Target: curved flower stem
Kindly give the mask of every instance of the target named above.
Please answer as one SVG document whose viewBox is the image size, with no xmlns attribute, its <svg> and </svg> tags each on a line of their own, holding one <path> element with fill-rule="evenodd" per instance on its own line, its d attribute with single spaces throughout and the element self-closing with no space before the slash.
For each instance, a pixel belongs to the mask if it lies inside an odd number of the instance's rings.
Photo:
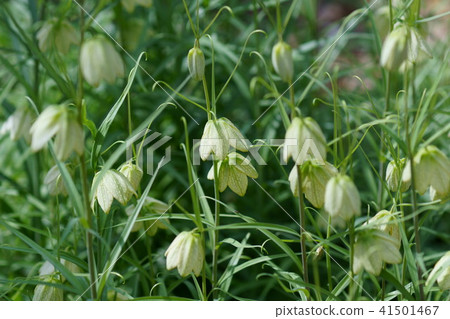
<svg viewBox="0 0 450 319">
<path fill-rule="evenodd" d="M 308 269 L 306 251 L 306 240 L 304 235 L 305 229 L 306 220 L 305 213 L 305 208 L 303 196 L 302 183 L 301 167 L 298 165 L 296 165 L 298 177 L 298 188 L 299 208 L 300 228 L 299 235 L 300 233 L 301 254 L 302 258 L 303 274 L 305 284 L 309 284 Z M 308 286 L 306 289 L 309 290 Z"/>
<path fill-rule="evenodd" d="M 331 262 L 329 245 L 328 244 L 325 246 L 326 256 L 326 264 L 327 270 L 328 288 L 331 293 L 333 290 L 333 286 L 331 270 Z M 327 240 L 330 238 L 331 234 L 331 215 L 328 216 L 327 234 L 326 236 Z"/>
</svg>

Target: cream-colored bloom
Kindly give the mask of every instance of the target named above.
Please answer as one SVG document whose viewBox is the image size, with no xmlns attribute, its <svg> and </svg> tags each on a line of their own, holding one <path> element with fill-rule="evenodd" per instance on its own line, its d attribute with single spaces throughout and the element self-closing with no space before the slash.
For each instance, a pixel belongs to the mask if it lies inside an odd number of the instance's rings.
<svg viewBox="0 0 450 319">
<path fill-rule="evenodd" d="M 125 73 L 125 67 L 122 58 L 116 50 L 111 42 L 102 36 L 98 36 L 87 40 L 82 44 L 80 57 L 82 74 L 88 83 L 94 87 L 97 87 L 103 80 L 111 84 L 114 83 L 117 78 L 122 78 Z"/>
<path fill-rule="evenodd" d="M 301 168 L 302 180 L 302 189 L 305 195 L 305 196 L 312 205 L 317 208 L 321 208 L 324 204 L 325 196 L 325 191 L 326 185 L 330 178 L 337 175 L 338 171 L 333 165 L 327 162 L 322 164 L 315 160 L 304 162 Z M 289 175 L 290 188 L 294 196 L 298 198 L 298 176 L 297 167 L 295 164 Z"/>
<path fill-rule="evenodd" d="M 286 132 L 285 139 L 285 143 L 283 149 L 283 158 L 286 163 L 291 156 L 297 165 L 301 165 L 305 161 L 312 155 L 313 159 L 323 162 L 326 158 L 326 139 L 320 127 L 316 121 L 310 117 L 302 119 L 302 118 L 297 117 L 292 120 L 291 124 Z"/>
<path fill-rule="evenodd" d="M 199 81 L 203 80 L 204 76 L 205 68 L 205 59 L 204 55 L 202 51 L 199 47 L 195 47 L 191 49 L 190 50 L 188 54 L 188 68 L 191 76 L 194 80 Z"/>
<path fill-rule="evenodd" d="M 367 229 L 359 232 L 356 236 L 354 248 L 354 256 L 353 273 L 359 273 L 364 269 L 368 272 L 374 275 L 379 275 L 382 269 L 384 263 L 396 264 L 401 262 L 402 257 L 397 246 L 396 240 L 392 237 L 384 232 L 377 229 Z"/>
<path fill-rule="evenodd" d="M 361 212 L 361 204 L 359 192 L 351 179 L 345 175 L 338 175 L 331 178 L 326 185 L 325 194 L 325 210 L 332 216 L 339 216 L 348 222 L 353 216 L 359 216 Z"/>
<path fill-rule="evenodd" d="M 46 284 L 38 284 L 35 288 L 33 297 L 33 301 L 63 301 L 63 290 L 60 288 Z M 61 282 L 57 279 L 53 277 L 47 279 L 44 281 L 50 284 L 61 284 Z"/>
<path fill-rule="evenodd" d="M 400 185 L 400 192 L 404 192 L 407 191 L 410 186 L 410 181 L 403 182 L 401 177 L 406 163 L 406 159 L 402 157 L 397 164 L 394 160 L 389 163 L 386 170 L 386 182 L 388 186 L 389 189 L 394 192 L 397 192 Z"/>
<path fill-rule="evenodd" d="M 26 107 L 19 107 L 6 121 L 2 126 L 0 130 L 0 135 L 5 134 L 9 132 L 11 139 L 15 141 L 22 137 L 24 137 L 27 142 L 29 142 L 31 138 L 30 134 L 29 129 L 32 123 L 35 118 L 35 116 L 33 112 L 30 108 Z"/>
<path fill-rule="evenodd" d="M 386 210 L 382 210 L 370 219 L 366 224 L 370 225 L 392 237 L 395 242 L 397 248 L 399 249 L 401 245 L 401 238 L 399 228 L 398 221 L 396 217 L 393 213 Z"/>
<path fill-rule="evenodd" d="M 222 192 L 228 187 L 234 192 L 240 196 L 244 196 L 246 192 L 248 184 L 248 180 L 247 176 L 251 178 L 257 178 L 258 174 L 254 167 L 251 165 L 250 160 L 235 152 L 231 152 L 223 161 L 219 161 L 217 165 L 219 186 L 219 191 Z M 214 166 L 212 166 L 207 176 L 207 179 L 214 180 Z"/>
<path fill-rule="evenodd" d="M 84 150 L 83 130 L 81 126 L 77 121 L 75 112 L 65 104 L 53 105 L 46 108 L 39 116 L 31 128 L 30 132 L 32 136 L 31 149 L 35 152 L 43 148 L 52 137 L 56 135 L 54 148 L 57 158 L 62 161 L 66 160 L 74 150 L 77 154 L 82 154 Z"/>
<path fill-rule="evenodd" d="M 122 164 L 119 168 L 119 172 L 123 174 L 126 177 L 133 187 L 133 188 L 137 192 L 139 187 L 141 180 L 143 176 L 143 172 L 141 168 L 137 165 L 133 164 L 132 161 L 127 161 L 126 163 Z"/>
<path fill-rule="evenodd" d="M 177 268 L 180 275 L 184 277 L 193 272 L 197 277 L 199 275 L 203 267 L 205 255 L 200 237 L 197 233 L 184 231 L 179 233 L 172 243 L 170 245 L 165 253 L 166 259 L 166 268 L 169 270 Z"/>
<path fill-rule="evenodd" d="M 390 71 L 397 71 L 403 62 L 407 59 L 408 55 L 408 42 L 410 35 L 409 27 L 403 24 L 401 24 L 396 26 L 392 32 L 388 34 L 383 44 L 381 53 L 380 64 L 385 68 Z"/>
<path fill-rule="evenodd" d="M 433 269 L 430 273 L 427 280 L 426 285 L 431 285 L 437 280 L 439 286 L 441 290 L 450 290 L 450 250 L 444 255 L 440 259 L 435 265 Z"/>
<path fill-rule="evenodd" d="M 130 13 L 132 13 L 135 9 L 135 7 L 139 5 L 147 8 L 151 7 L 151 6 L 153 2 L 152 0 L 121 0 L 121 3 L 126 10 L 127 11 Z"/>
<path fill-rule="evenodd" d="M 441 152 L 436 146 L 429 145 L 419 150 L 414 157 L 413 162 L 415 180 L 414 181 L 416 191 L 423 195 L 430 186 L 430 195 L 433 201 L 434 200 L 447 198 L 450 194 L 450 161 L 443 152 Z M 411 163 L 408 161 L 402 175 L 402 181 L 406 183 L 411 181 Z"/>
<path fill-rule="evenodd" d="M 145 197 L 144 204 L 141 211 L 141 218 L 146 218 L 152 216 L 160 216 L 165 213 L 170 209 L 169 205 L 163 202 L 151 197 Z M 153 236 L 157 233 L 158 229 L 168 229 L 167 224 L 171 224 L 168 218 L 163 221 L 159 218 L 157 219 L 148 220 L 140 221 L 136 221 L 132 229 L 132 233 L 138 231 L 143 228 L 148 236 Z M 126 209 L 127 214 L 131 215 L 135 207 L 133 204 Z"/>
<path fill-rule="evenodd" d="M 55 196 L 60 194 L 66 197 L 68 193 L 63 180 L 61 174 L 57 165 L 54 165 L 48 172 L 44 179 L 44 183 L 47 187 L 50 195 Z"/>
<path fill-rule="evenodd" d="M 226 118 L 221 118 L 217 120 L 209 120 L 206 124 L 200 143 L 199 150 L 200 156 L 203 161 L 207 160 L 210 154 L 214 154 L 216 159 L 221 160 L 225 159 L 231 147 L 244 152 L 248 151 L 248 147 L 245 138 L 231 121 Z"/>
<path fill-rule="evenodd" d="M 272 49 L 272 63 L 275 70 L 282 80 L 286 82 L 290 83 L 292 80 L 294 69 L 293 61 L 292 56 L 292 50 L 289 44 L 283 41 L 279 41 Z"/>
<path fill-rule="evenodd" d="M 63 20 L 56 18 L 51 18 L 50 20 L 46 21 L 37 33 L 38 43 L 40 50 L 44 52 L 52 48 L 56 48 L 60 53 L 65 54 L 69 51 L 70 45 L 77 45 L 79 42 L 79 37 L 77 32 L 71 24 L 67 20 Z"/>
<path fill-rule="evenodd" d="M 126 177 L 122 174 L 112 169 L 105 172 L 100 180 L 97 182 L 100 172 L 97 173 L 94 178 L 93 185 L 98 185 L 94 192 L 94 196 L 92 200 L 91 205 L 93 208 L 96 199 L 102 209 L 105 213 L 109 213 L 113 200 L 115 199 L 123 205 L 125 205 L 136 193 L 131 184 Z"/>
</svg>

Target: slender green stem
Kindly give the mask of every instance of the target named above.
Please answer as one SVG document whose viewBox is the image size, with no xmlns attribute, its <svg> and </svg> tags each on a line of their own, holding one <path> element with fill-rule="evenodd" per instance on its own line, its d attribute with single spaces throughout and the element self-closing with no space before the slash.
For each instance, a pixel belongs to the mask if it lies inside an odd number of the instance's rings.
<svg viewBox="0 0 450 319">
<path fill-rule="evenodd" d="M 87 170 L 84 152 L 79 156 L 80 166 L 80 170 L 82 185 L 83 202 L 88 228 L 86 231 L 86 244 L 88 259 L 88 265 L 90 282 L 91 296 L 93 300 L 97 299 L 96 280 L 96 275 L 95 260 L 93 246 L 93 238 L 90 230 L 93 229 L 92 216 L 92 211 L 89 202 L 89 191 Z M 78 108 L 78 117 L 79 123 L 83 126 L 82 112 L 83 94 L 83 79 L 81 71 L 81 63 L 79 63 L 78 76 L 78 86 L 76 103 Z M 80 9 L 80 28 L 81 32 L 80 37 L 80 47 L 84 39 L 84 14 L 83 9 Z M 83 0 L 80 1 L 80 6 L 83 7 Z"/>
<path fill-rule="evenodd" d="M 210 110 L 211 108 L 208 89 L 207 83 L 205 77 L 203 77 L 203 81 L 202 79 L 204 91 L 206 103 L 207 109 L 207 117 L 209 121 L 211 118 L 211 114 Z"/>
<path fill-rule="evenodd" d="M 152 287 L 156 284 L 155 277 L 155 273 L 153 264 L 152 251 L 151 247 L 152 243 L 152 241 L 150 237 L 146 234 L 145 235 L 145 244 L 147 251 L 149 263 L 149 271 L 150 283 Z"/>
<path fill-rule="evenodd" d="M 355 220 L 355 216 L 354 218 L 353 216 L 349 223 L 350 246 L 350 267 L 349 274 L 350 278 L 349 287 L 349 301 L 353 301 L 354 289 L 354 276 L 353 272 L 354 258 L 354 252 L 355 232 L 354 224 Z"/>
<path fill-rule="evenodd" d="M 328 287 L 330 292 L 332 292 L 333 288 L 332 278 L 331 269 L 331 262 L 329 245 L 328 244 L 325 246 L 326 256 L 326 263 L 327 271 Z M 327 239 L 328 241 L 331 235 L 331 215 L 328 216 L 327 233 Z"/>
<path fill-rule="evenodd" d="M 214 168 L 214 180 L 215 202 L 215 226 L 216 228 L 214 232 L 214 239 L 213 262 L 213 271 L 212 275 L 213 291 L 213 298 L 216 299 L 217 297 L 218 292 L 219 291 L 215 290 L 217 284 L 218 278 L 218 249 L 219 231 L 217 228 L 220 224 L 220 206 L 219 202 L 220 198 L 219 188 L 218 173 L 218 168 L 217 161 L 218 160 L 214 159 L 213 170 Z"/>
<path fill-rule="evenodd" d="M 408 158 L 410 162 L 411 188 L 412 210 L 414 226 L 415 244 L 416 255 L 419 256 L 421 253 L 421 245 L 419 227 L 419 214 L 415 212 L 417 212 L 417 202 L 415 186 L 414 159 L 414 151 L 411 142 L 410 134 L 409 129 L 409 121 L 408 98 L 408 71 L 410 70 L 405 70 L 404 84 L 405 90 L 405 116 L 405 131 L 407 148 L 408 154 Z M 424 291 L 422 279 L 422 270 L 420 264 L 417 262 L 416 264 L 418 276 L 419 294 L 421 300 L 425 300 L 424 297 Z"/>
<path fill-rule="evenodd" d="M 299 207 L 300 231 L 299 229 L 300 239 L 301 251 L 303 271 L 303 277 L 305 284 L 309 284 L 308 269 L 306 251 L 306 239 L 304 235 L 306 222 L 305 212 L 305 208 L 303 196 L 302 181 L 301 167 L 297 164 L 296 166 L 298 177 L 298 189 Z"/>
</svg>

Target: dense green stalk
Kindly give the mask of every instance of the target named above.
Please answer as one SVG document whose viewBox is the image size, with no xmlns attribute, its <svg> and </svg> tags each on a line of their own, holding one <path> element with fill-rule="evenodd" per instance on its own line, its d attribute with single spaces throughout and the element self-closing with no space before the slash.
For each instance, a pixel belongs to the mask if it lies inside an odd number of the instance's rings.
<svg viewBox="0 0 450 319">
<path fill-rule="evenodd" d="M 350 278 L 349 287 L 349 295 L 348 300 L 351 301 L 353 300 L 354 292 L 354 276 L 353 272 L 354 264 L 354 253 L 355 233 L 355 229 L 354 225 L 355 221 L 355 217 L 352 217 L 352 218 L 349 223 L 350 246 L 350 265 L 349 274 Z"/>
<path fill-rule="evenodd" d="M 306 239 L 304 234 L 306 230 L 305 229 L 306 225 L 305 208 L 303 196 L 302 183 L 301 167 L 297 164 L 296 166 L 298 177 L 298 187 L 299 209 L 299 214 L 300 228 L 299 233 L 300 237 L 301 251 L 303 271 L 303 279 L 305 284 L 309 284 L 308 269 L 306 251 Z"/>
<path fill-rule="evenodd" d="M 213 298 L 216 299 L 218 294 L 218 290 L 215 290 L 218 280 L 218 249 L 219 231 L 217 228 L 220 224 L 220 206 L 219 202 L 220 198 L 219 188 L 218 173 L 218 168 L 217 161 L 218 160 L 214 159 L 214 181 L 215 203 L 215 226 L 216 228 L 214 232 L 214 239 L 213 262 L 213 270 L 212 274 L 213 292 Z"/>
</svg>

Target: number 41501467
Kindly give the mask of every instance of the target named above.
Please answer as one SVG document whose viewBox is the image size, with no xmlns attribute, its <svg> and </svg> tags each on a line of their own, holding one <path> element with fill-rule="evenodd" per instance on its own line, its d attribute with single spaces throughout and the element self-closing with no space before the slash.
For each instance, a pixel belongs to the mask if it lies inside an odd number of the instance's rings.
<svg viewBox="0 0 450 319">
<path fill-rule="evenodd" d="M 426 315 L 435 316 L 439 308 L 439 306 L 416 306 L 412 305 L 398 306 L 392 306 L 388 305 L 390 306 L 382 306 L 379 311 L 382 315 L 394 316 L 399 315 L 422 315 L 420 316 Z"/>
</svg>

